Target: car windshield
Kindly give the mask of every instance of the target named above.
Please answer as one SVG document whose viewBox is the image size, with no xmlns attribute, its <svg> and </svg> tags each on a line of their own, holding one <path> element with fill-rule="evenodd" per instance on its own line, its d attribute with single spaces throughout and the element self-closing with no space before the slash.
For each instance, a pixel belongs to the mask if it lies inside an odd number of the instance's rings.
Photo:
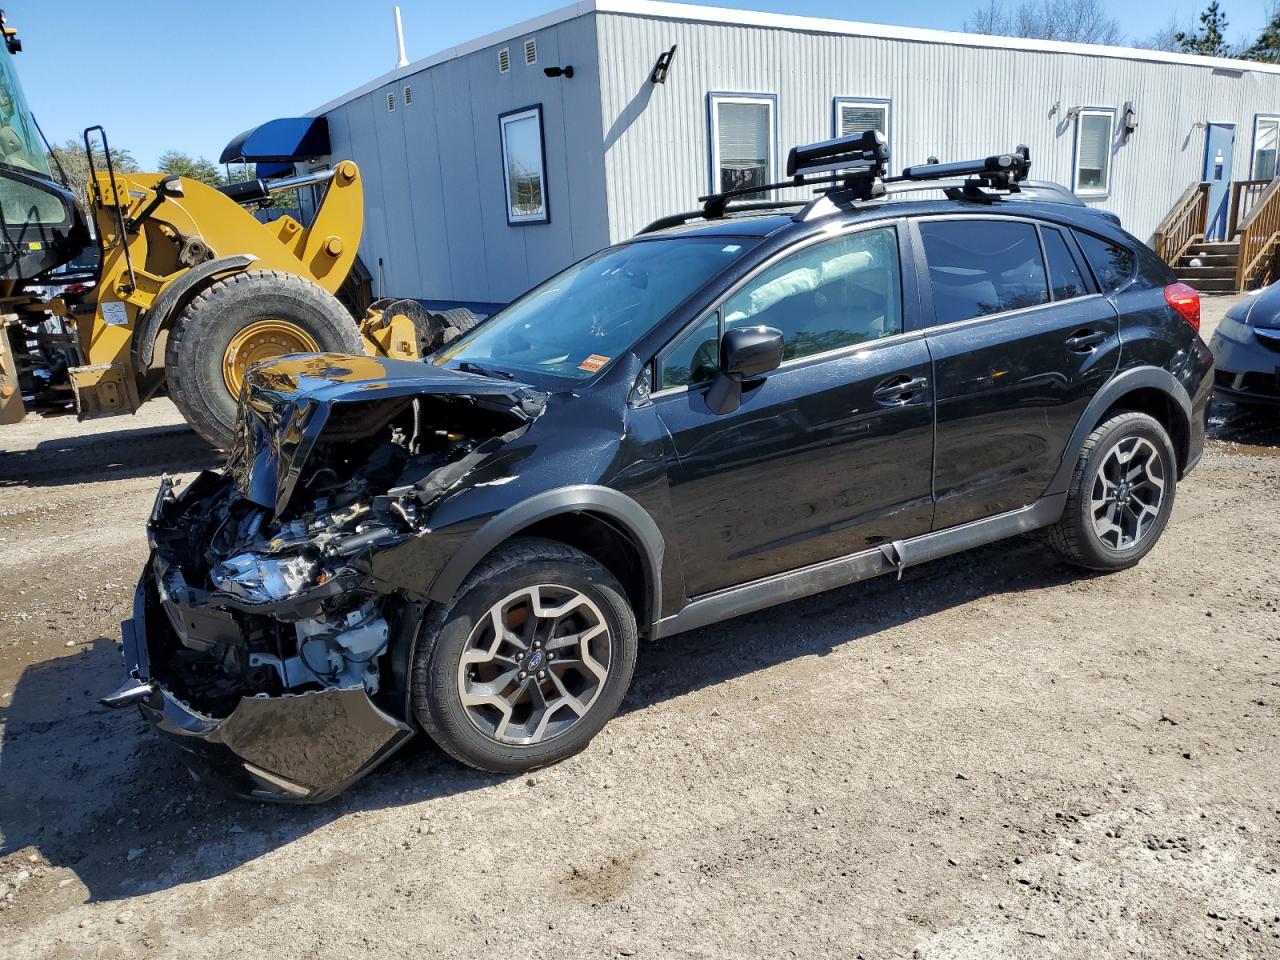
<svg viewBox="0 0 1280 960">
<path fill-rule="evenodd" d="M 675 236 L 643 240 L 603 250 L 545 282 L 434 356 L 434 364 L 481 373 L 531 373 L 575 380 L 589 379 L 651 330 L 681 302 L 757 244 L 759 238 Z"/>
</svg>

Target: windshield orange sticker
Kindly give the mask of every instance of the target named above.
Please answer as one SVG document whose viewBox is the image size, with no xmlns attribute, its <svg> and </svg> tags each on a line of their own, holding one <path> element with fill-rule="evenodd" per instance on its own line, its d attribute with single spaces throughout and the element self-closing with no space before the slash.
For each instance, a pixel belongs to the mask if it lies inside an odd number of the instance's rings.
<svg viewBox="0 0 1280 960">
<path fill-rule="evenodd" d="M 583 362 L 578 365 L 580 369 L 590 372 L 596 372 L 609 362 L 611 358 L 594 354 L 587 357 Z"/>
</svg>

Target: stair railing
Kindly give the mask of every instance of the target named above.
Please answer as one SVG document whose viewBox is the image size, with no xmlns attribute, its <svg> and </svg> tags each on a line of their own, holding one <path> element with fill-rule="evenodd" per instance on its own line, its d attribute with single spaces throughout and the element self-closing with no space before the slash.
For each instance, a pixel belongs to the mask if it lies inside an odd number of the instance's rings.
<svg viewBox="0 0 1280 960">
<path fill-rule="evenodd" d="M 1192 183 L 1181 196 L 1153 234 L 1153 249 L 1164 261 L 1172 266 L 1196 243 L 1204 239 L 1208 213 L 1209 183 Z"/>
<path fill-rule="evenodd" d="M 1280 178 L 1272 180 L 1255 201 L 1239 227 L 1239 255 L 1236 277 L 1236 290 L 1242 291 L 1267 284 L 1276 278 L 1276 256 L 1280 239 Z"/>
<path fill-rule="evenodd" d="M 1234 239 L 1241 223 L 1247 216 L 1270 183 L 1270 179 L 1254 179 L 1233 182 L 1230 200 L 1230 214 L 1228 240 Z"/>
</svg>

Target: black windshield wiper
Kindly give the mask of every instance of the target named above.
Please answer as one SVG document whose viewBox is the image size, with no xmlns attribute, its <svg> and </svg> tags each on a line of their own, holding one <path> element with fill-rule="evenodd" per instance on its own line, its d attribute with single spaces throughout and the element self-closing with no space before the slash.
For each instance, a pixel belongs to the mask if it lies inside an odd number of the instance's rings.
<svg viewBox="0 0 1280 960">
<path fill-rule="evenodd" d="M 512 381 L 515 380 L 515 376 L 507 371 L 495 369 L 488 369 L 468 360 L 463 360 L 458 363 L 458 369 L 467 372 L 489 377 L 498 377 Z"/>
</svg>

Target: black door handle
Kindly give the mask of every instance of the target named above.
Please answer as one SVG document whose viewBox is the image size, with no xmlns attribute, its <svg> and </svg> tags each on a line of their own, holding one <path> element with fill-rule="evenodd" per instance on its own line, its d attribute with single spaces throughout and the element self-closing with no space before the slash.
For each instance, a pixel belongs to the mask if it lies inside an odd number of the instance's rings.
<svg viewBox="0 0 1280 960">
<path fill-rule="evenodd" d="M 1066 340 L 1067 348 L 1074 352 L 1085 353 L 1091 352 L 1093 348 L 1104 341 L 1107 337 L 1106 331 L 1095 331 L 1086 328 L 1078 331 Z"/>
<path fill-rule="evenodd" d="M 918 377 L 910 378 L 902 376 L 886 382 L 872 392 L 872 396 L 878 403 L 888 406 L 894 406 L 904 404 L 928 385 L 928 379 L 924 377 Z"/>
</svg>

